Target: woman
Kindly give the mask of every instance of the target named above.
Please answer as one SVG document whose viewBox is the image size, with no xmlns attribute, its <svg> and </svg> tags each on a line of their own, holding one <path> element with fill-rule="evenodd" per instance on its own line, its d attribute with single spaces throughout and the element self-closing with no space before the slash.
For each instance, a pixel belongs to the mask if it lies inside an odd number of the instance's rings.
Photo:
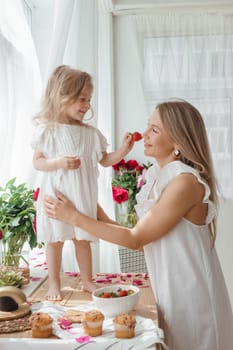
<svg viewBox="0 0 233 350">
<path fill-rule="evenodd" d="M 233 318 L 229 299 L 223 276 L 214 245 L 216 234 L 216 224 L 217 202 L 216 185 L 205 127 L 201 116 L 197 109 L 185 101 L 173 101 L 159 104 L 150 117 L 148 127 L 144 133 L 144 152 L 146 156 L 154 157 L 159 165 L 158 171 L 153 167 L 149 169 L 147 176 L 147 182 L 143 187 L 137 198 L 138 203 L 136 207 L 140 219 L 135 227 L 131 229 L 113 224 L 100 207 L 98 207 L 98 222 L 80 213 L 68 199 L 59 193 L 58 199 L 46 198 L 44 203 L 47 215 L 79 227 L 102 239 L 133 249 L 138 249 L 143 246 L 144 251 L 153 290 L 158 305 L 160 316 L 160 327 L 164 329 L 167 344 L 171 350 L 184 350 L 192 347 L 196 349 L 211 350 L 232 350 L 233 338 Z"/>
</svg>

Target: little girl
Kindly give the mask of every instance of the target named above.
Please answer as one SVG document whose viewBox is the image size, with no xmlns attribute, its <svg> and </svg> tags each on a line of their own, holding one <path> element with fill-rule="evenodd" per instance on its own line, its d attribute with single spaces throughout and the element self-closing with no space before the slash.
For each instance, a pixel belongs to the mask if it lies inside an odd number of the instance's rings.
<svg viewBox="0 0 233 350">
<path fill-rule="evenodd" d="M 55 196 L 57 190 L 69 196 L 80 211 L 96 219 L 97 212 L 98 188 L 97 184 L 98 172 L 98 163 L 105 167 L 110 166 L 118 162 L 132 149 L 133 145 L 130 134 L 125 134 L 121 147 L 113 153 L 106 153 L 107 143 L 106 139 L 98 129 L 84 122 L 84 116 L 91 107 L 90 103 L 93 90 L 92 78 L 88 73 L 73 69 L 68 66 L 63 65 L 56 68 L 48 81 L 41 112 L 35 118 L 37 125 L 33 139 L 32 146 L 34 150 L 33 164 L 36 169 L 43 172 L 42 184 L 37 204 L 37 232 L 38 240 L 46 243 L 46 256 L 48 267 L 49 288 L 46 299 L 54 301 L 62 300 L 60 281 L 60 274 L 62 255 L 62 248 L 65 240 L 73 240 L 75 247 L 75 252 L 84 289 L 91 292 L 97 287 L 92 280 L 92 262 L 90 241 L 96 241 L 95 237 L 83 230 L 47 217 L 44 213 L 43 201 L 44 194 Z"/>
</svg>

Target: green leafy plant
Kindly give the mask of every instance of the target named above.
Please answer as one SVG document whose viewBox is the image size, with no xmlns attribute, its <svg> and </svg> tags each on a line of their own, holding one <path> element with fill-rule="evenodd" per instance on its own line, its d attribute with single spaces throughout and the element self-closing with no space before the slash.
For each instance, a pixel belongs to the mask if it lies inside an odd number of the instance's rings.
<svg viewBox="0 0 233 350">
<path fill-rule="evenodd" d="M 2 265 L 17 265 L 21 257 L 22 248 L 27 241 L 31 249 L 37 246 L 36 227 L 36 211 L 34 203 L 38 194 L 38 188 L 36 192 L 32 189 L 28 189 L 25 183 L 22 183 L 16 186 L 16 178 L 13 178 L 6 183 L 5 187 L 0 187 L 0 238 L 3 244 L 2 259 Z"/>
</svg>

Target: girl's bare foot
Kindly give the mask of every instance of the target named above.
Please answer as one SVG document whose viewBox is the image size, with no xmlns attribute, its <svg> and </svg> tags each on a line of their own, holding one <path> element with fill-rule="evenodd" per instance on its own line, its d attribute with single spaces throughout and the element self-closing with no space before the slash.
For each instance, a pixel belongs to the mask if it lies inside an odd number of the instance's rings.
<svg viewBox="0 0 233 350">
<path fill-rule="evenodd" d="M 62 296 L 60 290 L 54 287 L 50 287 L 46 295 L 46 300 L 51 301 L 62 301 Z"/>
<path fill-rule="evenodd" d="M 83 282 L 83 291 L 87 292 L 91 292 L 90 293 L 97 289 L 97 285 L 93 282 L 91 281 L 87 281 Z"/>
</svg>

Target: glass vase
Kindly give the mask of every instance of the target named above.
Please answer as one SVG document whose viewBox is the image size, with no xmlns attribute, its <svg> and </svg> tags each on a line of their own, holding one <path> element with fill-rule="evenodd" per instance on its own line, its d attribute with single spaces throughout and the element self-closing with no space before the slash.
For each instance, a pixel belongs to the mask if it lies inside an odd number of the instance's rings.
<svg viewBox="0 0 233 350">
<path fill-rule="evenodd" d="M 23 246 L 20 250 L 16 249 L 16 252 L 9 247 L 7 243 L 3 243 L 1 247 L 1 270 L 8 271 L 20 272 L 23 278 L 23 280 L 22 284 L 28 284 L 30 281 L 30 277 L 29 258 L 29 250 Z"/>
<path fill-rule="evenodd" d="M 117 206 L 117 213 L 116 218 L 117 216 L 117 222 L 123 226 L 128 227 L 134 227 L 136 224 L 138 220 L 138 218 L 136 212 L 134 208 L 134 204 L 133 204 L 128 201 L 126 201 L 118 205 Z"/>
</svg>

